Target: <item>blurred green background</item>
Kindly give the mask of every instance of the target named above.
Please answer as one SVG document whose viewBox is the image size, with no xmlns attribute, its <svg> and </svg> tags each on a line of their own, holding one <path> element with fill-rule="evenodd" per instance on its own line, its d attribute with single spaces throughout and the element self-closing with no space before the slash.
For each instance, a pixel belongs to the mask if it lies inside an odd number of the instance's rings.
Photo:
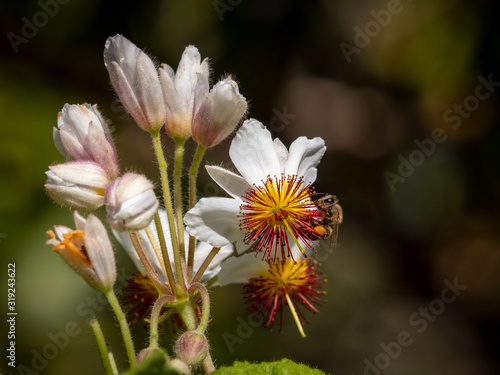
<svg viewBox="0 0 500 375">
<path fill-rule="evenodd" d="M 185 45 L 196 44 L 203 57 L 210 57 L 215 79 L 230 73 L 238 80 L 241 92 L 250 102 L 250 116 L 259 119 L 288 145 L 300 135 L 324 137 L 328 150 L 319 168 L 316 190 L 337 194 L 345 212 L 337 251 L 321 263 L 327 278 L 328 301 L 306 327 L 307 339 L 301 339 L 287 311 L 283 334 L 258 327 L 245 334 L 242 342 L 227 347 L 224 332 L 237 336 L 246 317 L 240 286 L 213 289 L 213 319 L 209 334 L 216 365 L 230 364 L 233 360 L 270 360 L 288 357 L 333 374 L 492 374 L 500 371 L 500 220 L 499 216 L 500 170 L 499 87 L 494 82 L 500 81 L 498 10 L 493 1 L 299 1 L 274 0 L 146 1 L 40 1 L 1 2 L 0 9 L 2 40 L 0 66 L 0 163 L 2 174 L 0 189 L 0 255 L 3 314 L 7 312 L 7 264 L 16 263 L 16 364 L 26 368 L 10 369 L 4 354 L 0 360 L 1 374 L 86 374 L 103 372 L 88 320 L 97 314 L 120 365 L 125 362 L 116 324 L 96 292 L 91 290 L 44 244 L 46 231 L 56 224 L 72 225 L 71 214 L 50 201 L 42 189 L 48 165 L 63 161 L 52 143 L 52 128 L 64 103 L 97 103 L 105 116 L 111 121 L 123 170 L 138 170 L 157 180 L 148 137 L 134 125 L 117 102 L 101 57 L 105 39 L 119 32 L 163 62 L 176 67 Z M 452 303 L 438 302 L 447 280 L 468 286 Z M 209 163 L 229 165 L 228 140 L 206 155 Z M 412 342 L 391 357 L 383 350 L 403 332 L 407 332 Z M 200 191 L 207 195 L 222 194 L 202 171 Z M 121 274 L 134 272 L 129 260 L 117 249 Z M 133 327 L 139 346 L 146 343 L 143 324 Z M 2 328 L 0 347 L 5 354 L 8 340 Z M 430 141 L 440 131 L 445 142 Z M 33 31 L 26 22 L 38 24 Z"/>
</svg>

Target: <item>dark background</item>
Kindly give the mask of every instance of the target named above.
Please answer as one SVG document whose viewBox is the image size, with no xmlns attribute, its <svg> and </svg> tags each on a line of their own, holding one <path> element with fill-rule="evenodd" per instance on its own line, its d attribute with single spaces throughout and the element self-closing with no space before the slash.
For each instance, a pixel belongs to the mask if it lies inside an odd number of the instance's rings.
<svg viewBox="0 0 500 375">
<path fill-rule="evenodd" d="M 345 212 L 337 251 L 321 263 L 327 278 L 328 301 L 306 327 L 307 339 L 301 339 L 287 311 L 283 334 L 258 327 L 242 334 L 241 321 L 248 322 L 239 285 L 212 289 L 213 317 L 209 334 L 217 366 L 237 360 L 274 360 L 285 356 L 333 374 L 377 374 L 376 364 L 386 374 L 491 374 L 499 372 L 500 342 L 500 224 L 498 203 L 500 193 L 498 87 L 478 89 L 483 99 L 474 98 L 482 78 L 500 82 L 498 12 L 489 1 L 283 1 L 222 0 L 218 1 L 125 1 L 69 0 L 43 17 L 43 2 L 23 1 L 0 5 L 2 43 L 0 63 L 0 178 L 0 250 L 3 311 L 7 312 L 7 263 L 16 263 L 16 363 L 44 374 L 86 374 L 103 372 L 88 322 L 96 311 L 111 347 L 123 368 L 125 360 L 117 328 L 105 304 L 44 245 L 45 231 L 55 224 L 72 225 L 71 214 L 50 201 L 43 191 L 44 173 L 50 164 L 63 161 L 52 143 L 52 127 L 56 125 L 56 116 L 65 103 L 96 103 L 112 124 L 123 170 L 139 170 L 158 181 L 148 136 L 132 123 L 115 99 L 102 58 L 104 41 L 119 32 L 161 61 L 176 68 L 183 49 L 191 43 L 199 48 L 202 57 L 210 57 L 214 80 L 232 73 L 250 104 L 249 116 L 264 122 L 287 146 L 300 135 L 324 137 L 328 150 L 319 168 L 316 190 L 337 194 Z M 229 165 L 228 140 L 205 155 L 208 163 Z M 467 286 L 451 303 L 439 302 L 447 280 Z M 207 195 L 222 194 L 202 171 L 200 191 Z M 126 275 L 134 271 L 118 246 L 119 269 Z M 138 347 L 145 346 L 144 324 L 134 327 Z M 224 333 L 237 336 L 244 337 L 229 350 Z M 10 32 L 26 39 L 15 48 L 7 37 Z M 410 337 L 400 351 L 392 344 L 401 335 Z M 446 138 L 441 144 L 430 140 L 439 127 Z M 40 26 L 30 32 L 22 26 L 35 17 Z M 18 374 L 10 368 L 2 354 L 0 372 Z M 384 344 L 392 348 L 394 359 L 382 354 Z M 5 354 L 8 340 L 2 332 L 0 347 Z M 342 49 L 348 45 L 356 51 L 346 57 Z M 428 154 L 419 153 L 418 144 L 424 144 Z M 171 155 L 172 145 L 166 140 L 166 153 Z M 59 349 L 50 343 L 58 337 Z"/>
</svg>

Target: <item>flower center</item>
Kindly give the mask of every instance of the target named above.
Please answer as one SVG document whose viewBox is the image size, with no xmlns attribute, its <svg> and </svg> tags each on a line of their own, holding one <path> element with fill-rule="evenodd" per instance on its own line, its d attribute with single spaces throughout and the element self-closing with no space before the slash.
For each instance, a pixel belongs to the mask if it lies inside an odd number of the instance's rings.
<svg viewBox="0 0 500 375">
<path fill-rule="evenodd" d="M 279 250 L 283 261 L 286 254 L 293 257 L 290 248 L 289 237 L 295 242 L 302 253 L 305 253 L 304 247 L 313 250 L 314 242 L 311 238 L 315 238 L 314 223 L 321 219 L 321 213 L 310 197 L 315 193 L 311 185 L 303 186 L 303 177 L 281 175 L 281 178 L 268 176 L 261 186 L 255 186 L 248 190 L 243 198 L 239 216 L 240 222 L 240 229 L 247 231 L 244 239 L 246 244 L 252 244 L 256 252 L 264 251 L 263 257 L 268 259 L 273 251 L 275 261 Z"/>
<path fill-rule="evenodd" d="M 312 312 L 319 312 L 314 305 L 319 305 L 324 301 L 323 297 L 326 293 L 323 289 L 323 285 L 326 280 L 319 270 L 318 264 L 314 261 L 303 259 L 297 262 L 288 259 L 285 263 L 279 262 L 269 262 L 269 268 L 258 276 L 250 279 L 248 283 L 244 287 L 244 296 L 245 300 L 249 305 L 249 312 L 258 312 L 262 314 L 264 318 L 263 325 L 267 327 L 272 327 L 277 313 L 279 312 L 282 326 L 282 310 L 285 300 L 289 306 L 302 336 L 305 336 L 302 328 L 302 324 L 305 320 L 303 313 L 299 307 L 302 306 Z"/>
</svg>

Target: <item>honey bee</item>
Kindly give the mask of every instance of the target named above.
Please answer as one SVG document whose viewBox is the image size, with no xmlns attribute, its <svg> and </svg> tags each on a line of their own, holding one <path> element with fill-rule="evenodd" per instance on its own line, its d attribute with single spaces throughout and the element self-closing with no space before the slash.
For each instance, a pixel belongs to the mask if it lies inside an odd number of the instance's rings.
<svg viewBox="0 0 500 375">
<path fill-rule="evenodd" d="M 330 239 L 329 244 L 330 253 L 337 245 L 339 224 L 341 224 L 343 220 L 343 212 L 341 207 L 338 203 L 339 201 L 337 197 L 330 194 L 322 193 L 320 194 L 315 194 L 320 197 L 312 200 L 315 203 L 322 215 L 321 219 L 316 222 L 315 225 L 314 230 L 321 239 Z"/>
</svg>

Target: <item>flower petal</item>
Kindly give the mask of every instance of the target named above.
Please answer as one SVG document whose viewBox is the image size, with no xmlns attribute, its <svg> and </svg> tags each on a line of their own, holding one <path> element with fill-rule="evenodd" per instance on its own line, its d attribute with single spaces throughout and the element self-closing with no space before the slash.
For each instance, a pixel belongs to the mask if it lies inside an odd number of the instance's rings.
<svg viewBox="0 0 500 375">
<path fill-rule="evenodd" d="M 218 280 L 221 286 L 227 285 L 233 283 L 246 283 L 250 278 L 258 276 L 258 274 L 268 269 L 268 265 L 267 262 L 261 260 L 260 258 L 256 257 L 254 253 L 248 253 L 238 257 L 232 257 L 228 259 L 221 264 L 221 270 L 218 276 Z"/>
<path fill-rule="evenodd" d="M 224 198 L 214 197 L 212 198 L 203 198 L 184 216 L 184 222 L 186 225 L 186 231 L 198 240 L 205 242 L 215 247 L 222 247 L 238 240 L 243 234 L 239 229 L 239 221 L 237 216 L 239 212 L 240 202 L 231 198 Z"/>
<path fill-rule="evenodd" d="M 232 245 L 228 245 L 223 247 L 222 247 L 212 261 L 207 269 L 203 274 L 202 281 L 207 281 L 218 274 L 221 270 L 220 263 L 233 254 L 234 250 Z M 196 247 L 194 255 L 194 272 L 198 272 L 197 271 L 214 247 L 204 242 L 199 242 Z"/>
<path fill-rule="evenodd" d="M 220 167 L 214 166 L 205 166 L 206 169 L 211 178 L 230 195 L 234 198 L 240 201 L 243 196 L 244 196 L 247 189 L 252 188 L 245 179 L 238 175 L 230 171 Z"/>
<path fill-rule="evenodd" d="M 289 156 L 289 153 L 286 147 L 281 141 L 279 138 L 275 138 L 273 142 L 277 153 L 280 165 L 281 172 L 284 173 L 285 171 L 286 164 Z"/>
<path fill-rule="evenodd" d="M 278 156 L 270 132 L 257 120 L 246 120 L 236 134 L 231 144 L 229 154 L 236 168 L 245 179 L 251 184 L 259 185 L 268 175 L 273 176 L 279 176 L 281 173 Z"/>
<path fill-rule="evenodd" d="M 106 229 L 99 219 L 91 213 L 87 218 L 85 226 L 85 244 L 87 253 L 90 261 L 104 288 L 111 288 L 114 284 L 116 280 L 116 268 L 114 255 L 111 243 L 108 236 Z"/>
<path fill-rule="evenodd" d="M 285 170 L 285 174 L 303 176 L 305 183 L 312 183 L 315 181 L 317 173 L 316 167 L 320 161 L 326 150 L 325 141 L 321 138 L 317 137 L 313 139 L 308 139 L 305 137 L 299 137 L 291 144 L 288 158 Z"/>
</svg>

